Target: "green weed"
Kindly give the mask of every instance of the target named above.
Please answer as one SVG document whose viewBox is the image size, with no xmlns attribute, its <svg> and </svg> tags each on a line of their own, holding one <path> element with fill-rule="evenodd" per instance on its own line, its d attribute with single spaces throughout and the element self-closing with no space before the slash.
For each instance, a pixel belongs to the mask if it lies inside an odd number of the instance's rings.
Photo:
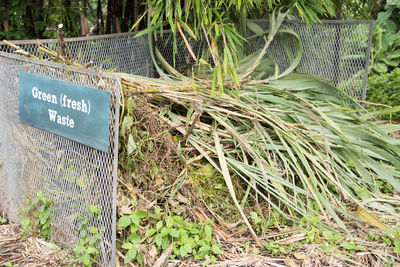
<svg viewBox="0 0 400 267">
<path fill-rule="evenodd" d="M 78 232 L 80 239 L 80 241 L 73 249 L 75 256 L 76 263 L 83 264 L 86 266 L 92 266 L 96 261 L 99 255 L 99 251 L 97 246 L 102 237 L 102 236 L 98 229 L 89 225 L 88 219 L 81 216 L 77 216 L 80 220 L 78 226 Z M 89 211 L 90 209 L 91 214 L 95 215 L 95 220 L 98 220 L 99 211 L 98 207 L 94 206 L 89 206 Z"/>
<path fill-rule="evenodd" d="M 383 230 L 387 235 L 387 237 L 383 237 L 384 243 L 393 248 L 393 250 L 395 253 L 400 255 L 400 228 L 398 228 L 394 230 L 389 229 L 385 229 Z"/>
<path fill-rule="evenodd" d="M 29 232 L 34 230 L 34 234 L 39 234 L 46 240 L 51 239 L 51 216 L 53 205 L 52 200 L 47 198 L 43 193 L 43 192 L 39 190 L 36 196 L 32 201 L 27 199 L 29 206 L 25 209 L 21 211 L 22 216 L 21 222 L 22 228 L 20 229 L 24 232 Z"/>
<path fill-rule="evenodd" d="M 126 251 L 125 256 L 125 264 L 132 262 L 136 262 L 141 265 L 144 264 L 142 256 L 139 251 L 144 247 L 154 244 L 158 252 L 164 251 L 172 242 L 173 248 L 171 258 L 183 258 L 190 255 L 199 260 L 204 260 L 202 264 L 207 265 L 216 261 L 216 255 L 222 254 L 221 248 L 221 244 L 214 243 L 212 238 L 214 231 L 210 222 L 203 222 L 195 223 L 186 221 L 180 216 L 169 213 L 168 215 L 161 211 L 159 207 L 156 207 L 155 212 L 151 213 L 139 210 L 129 215 L 125 215 L 120 218 L 118 222 L 118 228 L 128 229 L 129 235 L 125 243 L 122 244 L 122 248 Z M 145 225 L 150 225 L 150 228 L 144 233 L 140 233 L 139 229 Z"/>
<path fill-rule="evenodd" d="M 7 221 L 7 219 L 6 219 L 1 216 L 0 217 L 0 225 L 5 224 Z"/>
<path fill-rule="evenodd" d="M 2 264 L 4 265 L 2 266 L 7 267 L 18 267 L 19 265 L 18 264 L 14 264 L 10 262 L 6 262 Z"/>
</svg>

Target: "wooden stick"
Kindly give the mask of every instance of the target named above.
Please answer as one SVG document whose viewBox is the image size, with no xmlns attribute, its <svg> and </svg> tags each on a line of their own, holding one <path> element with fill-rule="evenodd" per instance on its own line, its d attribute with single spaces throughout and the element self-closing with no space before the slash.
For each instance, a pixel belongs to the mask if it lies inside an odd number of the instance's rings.
<svg viewBox="0 0 400 267">
<path fill-rule="evenodd" d="M 67 61 L 63 56 L 59 55 L 55 52 L 43 47 L 44 46 L 39 46 L 38 50 L 53 57 L 59 59 L 68 65 L 72 65 L 77 67 L 84 68 L 81 64 L 74 62 Z"/>
<path fill-rule="evenodd" d="M 15 49 L 16 49 L 15 53 L 19 53 L 28 57 L 37 59 L 39 58 L 33 55 L 27 51 L 26 51 L 20 47 L 6 40 L 3 40 L 4 43 L 9 46 Z"/>
</svg>

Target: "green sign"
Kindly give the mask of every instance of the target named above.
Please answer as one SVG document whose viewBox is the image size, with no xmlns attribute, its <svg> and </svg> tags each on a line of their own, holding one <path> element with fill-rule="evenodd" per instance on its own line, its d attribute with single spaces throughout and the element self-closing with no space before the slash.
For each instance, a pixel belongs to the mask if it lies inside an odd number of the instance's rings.
<svg viewBox="0 0 400 267">
<path fill-rule="evenodd" d="M 19 115 L 20 121 L 33 126 L 67 138 L 97 149 L 106 152 L 108 152 L 109 125 L 110 93 L 106 91 L 39 76 L 24 72 L 19 72 Z"/>
</svg>

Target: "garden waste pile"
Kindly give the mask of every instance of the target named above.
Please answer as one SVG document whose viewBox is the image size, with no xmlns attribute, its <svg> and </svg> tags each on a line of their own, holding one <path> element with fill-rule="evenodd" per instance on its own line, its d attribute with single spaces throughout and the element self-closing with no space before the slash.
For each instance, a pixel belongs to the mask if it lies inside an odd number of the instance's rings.
<svg viewBox="0 0 400 267">
<path fill-rule="evenodd" d="M 300 43 L 288 69 L 280 72 L 273 60 L 264 56 L 276 33 L 290 34 L 296 38 L 296 33 L 280 27 L 283 17 L 273 15 L 277 28 L 269 32 L 263 49 L 240 60 L 235 69 L 230 69 L 226 63 L 217 69 L 207 63 L 195 64 L 189 77 L 181 75 L 156 53 L 159 62 L 169 74 L 159 78 L 149 78 L 116 72 L 122 89 L 121 99 L 118 210 L 118 236 L 121 261 L 151 264 L 164 252 L 173 259 L 192 255 L 206 263 L 227 260 L 222 254 L 220 243 L 232 253 L 258 253 L 264 251 L 274 255 L 288 255 L 297 243 L 318 245 L 306 251 L 340 252 L 333 255 L 350 263 L 377 264 L 387 261 L 399 260 L 400 244 L 399 238 L 400 206 L 400 141 L 389 134 L 400 129 L 400 125 L 383 123 L 377 119 L 382 113 L 400 111 L 399 107 L 371 112 L 334 87 L 316 76 L 294 73 L 302 55 Z M 382 235 L 389 241 L 378 246 L 373 239 Z M 295 261 L 309 259 L 304 250 L 302 254 L 294 254 Z M 236 244 L 247 242 L 253 250 Z M 354 255 L 343 251 L 358 251 Z M 214 235 L 204 233 L 212 230 Z M 204 240 L 200 245 L 194 241 Z M 194 245 L 184 246 L 192 241 Z M 172 242 L 175 246 L 168 250 Z"/>
</svg>

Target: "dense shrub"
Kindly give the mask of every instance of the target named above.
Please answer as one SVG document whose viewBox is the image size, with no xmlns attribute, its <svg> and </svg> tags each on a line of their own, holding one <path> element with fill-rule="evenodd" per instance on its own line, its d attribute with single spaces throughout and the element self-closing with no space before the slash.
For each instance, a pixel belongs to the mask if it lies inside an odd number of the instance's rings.
<svg viewBox="0 0 400 267">
<path fill-rule="evenodd" d="M 396 68 L 391 72 L 386 74 L 376 75 L 371 76 L 368 80 L 367 101 L 379 104 L 391 106 L 396 106 L 400 105 L 400 68 Z M 400 118 L 400 113 L 398 112 L 392 115 L 392 119 L 399 120 Z M 386 115 L 384 118 L 388 119 L 390 115 Z"/>
</svg>

